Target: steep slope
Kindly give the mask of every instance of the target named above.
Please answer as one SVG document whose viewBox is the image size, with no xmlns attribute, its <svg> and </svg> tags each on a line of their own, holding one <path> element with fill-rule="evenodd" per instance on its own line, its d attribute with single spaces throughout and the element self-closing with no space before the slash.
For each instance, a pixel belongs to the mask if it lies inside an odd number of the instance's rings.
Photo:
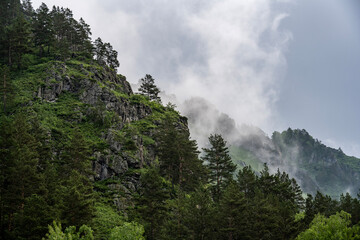
<svg viewBox="0 0 360 240">
<path fill-rule="evenodd" d="M 49 140 L 52 144 L 52 155 L 55 159 L 63 150 L 65 143 L 69 141 L 68 137 L 74 128 L 79 128 L 90 148 L 93 159 L 93 168 L 98 191 L 102 191 L 108 195 L 113 193 L 114 200 L 121 209 L 132 193 L 138 189 L 141 168 L 151 165 L 155 162 L 155 145 L 154 134 L 157 128 L 166 116 L 170 116 L 176 120 L 183 131 L 188 131 L 186 118 L 180 116 L 174 109 L 165 107 L 154 101 L 150 101 L 144 96 L 134 94 L 124 76 L 118 74 L 110 68 L 100 66 L 93 62 L 83 62 L 75 60 L 65 62 L 51 61 L 33 66 L 14 79 L 14 86 L 18 89 L 14 105 L 23 106 L 15 111 L 25 111 L 35 116 L 39 121 L 48 134 Z"/>
</svg>

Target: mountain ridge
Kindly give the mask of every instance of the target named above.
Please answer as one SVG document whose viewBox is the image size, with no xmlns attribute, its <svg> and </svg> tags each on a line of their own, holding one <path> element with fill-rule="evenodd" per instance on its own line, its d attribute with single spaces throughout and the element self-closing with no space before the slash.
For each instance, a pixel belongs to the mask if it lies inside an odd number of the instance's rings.
<svg viewBox="0 0 360 240">
<path fill-rule="evenodd" d="M 207 135 L 214 132 L 221 133 L 231 146 L 230 151 L 232 157 L 239 166 L 249 165 L 259 172 L 262 168 L 264 163 L 268 164 L 273 173 L 278 169 L 287 172 L 299 182 L 305 192 L 315 195 L 317 191 L 323 192 L 339 199 L 341 193 L 349 192 L 355 197 L 360 187 L 359 180 L 360 168 L 360 159 L 352 156 L 348 156 L 340 149 L 336 149 L 326 146 L 318 140 L 313 138 L 305 129 L 294 129 L 289 128 L 281 133 L 276 131 L 269 137 L 264 131 L 257 127 L 243 124 L 237 127 L 235 120 L 218 110 L 206 100 L 201 98 L 193 98 L 179 105 L 180 110 L 189 120 L 189 127 L 191 132 L 199 143 L 205 143 Z M 332 176 L 332 180 L 327 177 L 327 173 Z"/>
</svg>

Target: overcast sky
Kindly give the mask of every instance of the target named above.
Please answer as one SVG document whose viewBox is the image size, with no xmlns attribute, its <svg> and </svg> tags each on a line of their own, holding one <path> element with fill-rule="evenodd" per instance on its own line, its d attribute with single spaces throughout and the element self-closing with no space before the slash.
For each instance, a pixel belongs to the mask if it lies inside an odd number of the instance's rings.
<svg viewBox="0 0 360 240">
<path fill-rule="evenodd" d="M 94 38 L 101 37 L 103 41 L 110 42 L 119 53 L 120 68 L 119 72 L 127 77 L 130 82 L 135 83 L 146 74 L 150 74 L 156 79 L 157 85 L 168 93 L 175 93 L 179 99 L 184 100 L 192 96 L 204 97 L 221 110 L 236 120 L 238 124 L 245 123 L 261 127 L 269 134 L 275 130 L 281 131 L 290 127 L 308 130 L 312 136 L 335 148 L 341 147 L 345 153 L 360 157 L 360 113 L 359 109 L 360 97 L 360 5 L 358 0 L 181 0 L 44 0 L 48 6 L 56 5 L 71 8 L 76 18 L 83 17 L 91 26 Z M 43 1 L 33 0 L 33 4 L 36 9 Z"/>
</svg>

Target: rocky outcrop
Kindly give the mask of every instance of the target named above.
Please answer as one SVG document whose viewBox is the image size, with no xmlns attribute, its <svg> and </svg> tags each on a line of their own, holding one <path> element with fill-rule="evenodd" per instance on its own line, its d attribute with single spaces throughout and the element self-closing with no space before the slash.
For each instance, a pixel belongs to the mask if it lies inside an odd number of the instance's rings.
<svg viewBox="0 0 360 240">
<path fill-rule="evenodd" d="M 83 74 L 79 75 L 71 76 L 67 70 L 69 68 L 64 64 L 55 64 L 53 69 L 49 69 L 49 76 L 44 80 L 45 84 L 39 88 L 35 96 L 45 101 L 52 102 L 56 101 L 61 94 L 66 92 L 78 94 L 81 101 L 92 106 L 104 106 L 107 111 L 112 111 L 116 112 L 122 121 L 126 123 L 139 120 L 151 114 L 151 108 L 141 103 L 132 103 L 126 98 L 133 94 L 129 83 L 124 78 L 118 75 L 112 70 L 104 68 L 102 71 L 91 68 L 87 70 L 81 65 L 79 65 L 77 70 Z M 124 96 L 116 96 L 117 92 L 121 92 Z"/>
<path fill-rule="evenodd" d="M 96 116 L 101 119 L 105 119 L 108 113 L 114 113 L 116 117 L 99 137 L 109 146 L 104 150 L 93 152 L 93 169 L 95 173 L 94 180 L 119 179 L 118 183 L 113 183 L 108 185 L 109 190 L 114 192 L 114 202 L 119 208 L 123 208 L 132 192 L 136 191 L 139 186 L 140 174 L 134 170 L 150 164 L 155 160 L 155 152 L 152 146 L 144 146 L 142 137 L 134 133 L 125 137 L 121 135 L 123 129 L 125 125 L 143 119 L 152 114 L 152 110 L 149 106 L 137 101 L 132 101 L 131 98 L 133 94 L 130 85 L 123 76 L 116 74 L 116 72 L 110 69 L 93 66 L 85 66 L 82 64 L 67 64 L 55 62 L 48 70 L 44 82 L 37 90 L 34 94 L 34 98 L 40 99 L 45 102 L 56 102 L 60 98 L 62 94 L 73 94 L 81 102 L 88 106 L 83 109 L 81 114 L 85 115 L 92 119 Z M 130 152 L 126 145 L 129 141 L 133 146 Z M 144 134 L 151 136 L 151 131 L 146 131 Z"/>
</svg>

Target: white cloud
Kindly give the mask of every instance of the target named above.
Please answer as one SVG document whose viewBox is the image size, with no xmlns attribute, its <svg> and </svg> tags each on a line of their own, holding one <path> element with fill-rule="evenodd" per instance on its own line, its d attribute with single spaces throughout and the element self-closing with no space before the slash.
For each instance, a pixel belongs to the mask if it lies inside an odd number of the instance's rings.
<svg viewBox="0 0 360 240">
<path fill-rule="evenodd" d="M 200 0 L 196 1 L 184 0 L 175 0 L 171 1 L 157 0 L 146 1 L 140 0 L 127 1 L 123 0 L 91 0 L 87 1 L 55 0 L 47 0 L 48 6 L 59 5 L 71 8 L 76 18 L 82 17 L 90 24 L 94 37 L 100 36 L 105 42 L 110 42 L 119 53 L 120 73 L 124 74 L 133 83 L 148 73 L 154 77 L 160 87 L 170 93 L 174 93 L 182 100 L 195 96 L 204 97 L 215 105 L 219 110 L 228 114 L 239 123 L 249 123 L 263 128 L 268 132 L 273 130 L 270 123 L 274 113 L 274 104 L 277 99 L 278 91 L 278 85 L 286 68 L 284 52 L 291 37 L 290 33 L 281 29 L 281 22 L 289 15 L 276 9 L 276 2 L 269 0 L 253 0 L 249 1 L 227 0 Z M 33 2 L 36 8 L 41 2 L 37 0 Z"/>
<path fill-rule="evenodd" d="M 257 1 L 243 1 L 228 0 L 224 1 L 213 1 L 211 5 L 194 14 L 187 15 L 186 21 L 190 29 L 197 35 L 205 53 L 206 59 L 204 65 L 184 65 L 177 68 L 181 81 L 173 85 L 172 90 L 184 98 L 191 95 L 204 97 L 213 103 L 222 111 L 235 118 L 238 123 L 250 123 L 265 128 L 272 127 L 268 125 L 273 112 L 273 106 L 277 96 L 277 85 L 282 78 L 278 73 L 284 71 L 286 64 L 284 53 L 287 43 L 290 38 L 288 33 L 281 32 L 279 28 L 280 22 L 289 15 L 282 13 L 276 14 L 271 7 L 270 1 L 263 0 Z"/>
</svg>

